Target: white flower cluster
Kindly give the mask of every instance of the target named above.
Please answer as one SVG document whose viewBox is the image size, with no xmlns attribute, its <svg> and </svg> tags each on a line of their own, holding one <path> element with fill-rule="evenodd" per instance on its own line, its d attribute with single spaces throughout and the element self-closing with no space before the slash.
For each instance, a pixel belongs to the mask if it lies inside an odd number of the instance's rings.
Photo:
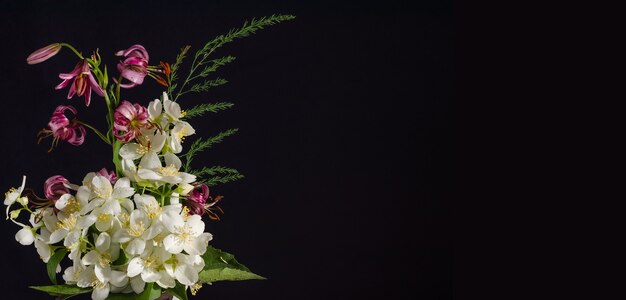
<svg viewBox="0 0 626 300">
<path fill-rule="evenodd" d="M 184 138 L 195 133 L 194 128 L 187 122 L 180 120 L 184 115 L 178 103 L 169 100 L 167 93 L 163 92 L 163 101 L 156 99 L 149 103 L 148 110 L 150 121 L 158 127 L 146 130 L 142 130 L 142 134 L 137 138 L 138 142 L 131 142 L 123 145 L 119 151 L 122 158 L 122 169 L 125 176 L 143 186 L 159 186 L 166 183 L 171 184 L 188 184 L 195 181 L 195 176 L 184 172 L 180 172 L 181 160 L 175 155 L 183 151 L 182 144 Z M 164 158 L 165 165 L 160 161 L 159 154 Z M 138 167 L 133 161 L 140 160 Z"/>
<path fill-rule="evenodd" d="M 12 189 L 6 193 L 7 218 L 22 227 L 16 235 L 16 240 L 23 245 L 34 244 L 42 260 L 47 263 L 56 251 L 67 250 L 72 264 L 64 269 L 63 278 L 67 284 L 93 288 L 92 299 L 106 299 L 110 293 L 142 293 L 147 283 L 155 283 L 164 288 L 174 288 L 177 282 L 188 287 L 197 286 L 199 273 L 204 267 L 204 261 L 201 256 L 206 250 L 212 235 L 204 231 L 205 225 L 200 215 L 190 215 L 189 210 L 180 203 L 179 197 L 187 195 L 194 187 L 189 184 L 196 180 L 196 176 L 180 171 L 181 161 L 175 154 L 182 151 L 181 143 L 185 137 L 194 133 L 194 129 L 181 119 L 183 115 L 178 104 L 169 100 L 163 92 L 163 102 L 157 99 L 150 103 L 149 110 L 150 120 L 156 128 L 144 130 L 134 141 L 124 144 L 120 150 L 124 177 L 116 180 L 94 173 L 87 174 L 81 185 L 66 184 L 67 192 L 47 206 L 33 209 L 24 193 L 25 177 L 20 188 Z M 29 224 L 20 223 L 17 219 L 22 211 L 30 212 Z"/>
<path fill-rule="evenodd" d="M 163 205 L 152 195 L 136 193 L 127 178 L 121 178 L 112 186 L 107 178 L 90 173 L 76 192 L 63 195 L 52 207 L 32 211 L 29 226 L 14 220 L 17 216 L 11 212 L 6 215 L 22 228 L 16 235 L 17 241 L 24 245 L 34 244 L 42 260 L 46 263 L 55 249 L 64 248 L 68 250 L 72 265 L 66 268 L 63 277 L 67 284 L 75 284 L 80 287 L 93 287 L 92 299 L 106 299 L 109 293 L 141 293 L 146 283 L 154 282 L 163 288 L 173 288 L 177 281 L 186 286 L 194 286 L 198 280 L 198 274 L 204 267 L 203 255 L 212 236 L 204 231 L 205 225 L 199 215 L 191 215 L 178 203 Z M 11 190 L 4 201 L 8 208 L 17 202 L 27 207 L 28 199 L 21 195 L 24 185 L 18 189 Z"/>
</svg>

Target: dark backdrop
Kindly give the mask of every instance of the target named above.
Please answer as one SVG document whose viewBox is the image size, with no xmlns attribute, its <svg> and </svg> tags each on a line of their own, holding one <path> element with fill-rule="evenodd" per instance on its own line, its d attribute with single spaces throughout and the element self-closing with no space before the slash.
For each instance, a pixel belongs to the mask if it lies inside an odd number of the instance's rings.
<svg viewBox="0 0 626 300">
<path fill-rule="evenodd" d="M 217 73 L 231 83 L 202 95 L 192 95 L 180 102 L 183 108 L 206 100 L 235 102 L 234 109 L 192 122 L 199 136 L 208 136 L 231 127 L 241 128 L 239 134 L 196 158 L 195 165 L 228 165 L 245 173 L 246 179 L 214 188 L 211 193 L 225 195 L 223 220 L 207 226 L 214 235 L 213 246 L 235 253 L 240 261 L 270 280 L 220 283 L 202 288 L 199 298 L 214 299 L 448 299 L 452 297 L 452 260 L 448 196 L 454 187 L 450 105 L 454 92 L 454 30 L 453 6 L 446 1 L 421 1 L 418 6 L 409 6 L 409 1 L 382 5 L 322 3 L 297 5 L 282 1 L 229 4 L 222 0 L 210 5 L 187 1 L 149 1 L 116 6 L 108 2 L 62 1 L 41 1 L 36 4 L 4 4 L 0 15 L 2 116 L 2 190 L 18 184 L 23 173 L 28 176 L 27 185 L 41 191 L 44 179 L 59 173 L 78 183 L 85 173 L 111 166 L 109 150 L 92 133 L 81 148 L 62 143 L 53 153 L 46 153 L 50 140 L 36 146 L 36 132 L 45 126 L 56 105 L 73 104 L 84 118 L 102 121 L 105 111 L 102 99 L 95 95 L 90 108 L 86 110 L 80 98 L 65 100 L 67 90 L 55 91 L 59 72 L 69 72 L 76 62 L 68 50 L 41 65 L 29 66 L 24 60 L 31 51 L 53 42 L 69 42 L 86 53 L 98 47 L 111 72 L 117 60 L 112 54 L 137 42 L 147 47 L 153 64 L 161 60 L 172 62 L 180 47 L 190 43 L 195 50 L 209 39 L 254 17 L 278 13 L 297 14 L 297 20 L 271 27 L 219 50 L 217 55 L 233 54 L 238 59 Z M 8 221 L 1 224 L 3 280 L 2 293 L 9 291 L 10 298 L 45 299 L 43 294 L 27 289 L 28 285 L 48 285 L 44 266 L 33 247 L 20 246 L 13 237 L 18 228 Z M 128 100 L 145 104 L 159 95 L 161 88 L 149 79 L 143 86 L 124 92 Z"/>
</svg>

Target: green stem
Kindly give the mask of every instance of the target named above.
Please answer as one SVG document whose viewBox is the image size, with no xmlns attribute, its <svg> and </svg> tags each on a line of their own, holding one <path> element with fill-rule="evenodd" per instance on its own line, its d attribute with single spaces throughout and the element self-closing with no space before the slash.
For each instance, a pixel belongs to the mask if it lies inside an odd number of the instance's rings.
<svg viewBox="0 0 626 300">
<path fill-rule="evenodd" d="M 116 99 L 116 107 L 119 104 L 120 100 L 120 87 L 122 78 L 121 74 L 118 78 L 117 83 L 115 99 Z"/>
<path fill-rule="evenodd" d="M 113 143 L 113 162 L 115 166 L 116 173 L 119 179 L 122 174 L 122 165 L 119 153 L 120 148 L 122 147 L 122 143 L 120 141 L 116 140 Z"/>
<path fill-rule="evenodd" d="M 100 131 L 88 124 L 78 120 L 76 120 L 77 123 L 82 125 L 90 129 L 100 137 L 103 141 L 109 145 L 111 145 L 111 143 L 108 137 L 103 135 Z"/>
<path fill-rule="evenodd" d="M 60 43 L 60 45 L 68 48 L 74 52 L 80 59 L 84 59 L 84 58 L 81 53 L 77 51 L 74 47 L 69 44 L 65 43 Z"/>
<path fill-rule="evenodd" d="M 188 82 L 189 82 L 191 77 L 195 71 L 196 67 L 197 68 L 196 64 L 197 58 L 199 56 L 194 56 L 194 59 L 191 66 L 191 69 L 187 77 L 181 86 L 178 93 L 174 99 L 173 98 L 174 103 L 181 95 L 181 94 L 184 90 L 184 88 Z"/>
</svg>

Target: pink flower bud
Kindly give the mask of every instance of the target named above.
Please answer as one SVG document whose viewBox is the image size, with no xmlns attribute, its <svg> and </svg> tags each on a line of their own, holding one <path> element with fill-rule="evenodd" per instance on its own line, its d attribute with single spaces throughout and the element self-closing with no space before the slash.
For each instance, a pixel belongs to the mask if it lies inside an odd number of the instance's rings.
<svg viewBox="0 0 626 300">
<path fill-rule="evenodd" d="M 31 54 L 27 57 L 27 63 L 30 65 L 37 64 L 47 60 L 52 57 L 56 55 L 61 49 L 62 47 L 60 43 L 56 43 L 52 44 L 37 50 Z"/>
<path fill-rule="evenodd" d="M 61 175 L 56 175 L 47 179 L 44 184 L 44 190 L 45 196 L 48 200 L 55 201 L 59 199 L 63 195 L 69 193 L 69 181 Z"/>
</svg>

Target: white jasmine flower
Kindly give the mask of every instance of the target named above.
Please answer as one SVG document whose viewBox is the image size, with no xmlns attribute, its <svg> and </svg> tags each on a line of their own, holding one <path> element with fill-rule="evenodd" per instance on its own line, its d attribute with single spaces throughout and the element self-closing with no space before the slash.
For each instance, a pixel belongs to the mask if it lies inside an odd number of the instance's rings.
<svg viewBox="0 0 626 300">
<path fill-rule="evenodd" d="M 199 215 L 192 215 L 185 221 L 183 217 L 179 214 L 168 213 L 166 217 L 163 218 L 163 223 L 164 225 L 170 233 L 163 241 L 163 243 L 165 250 L 173 254 L 181 253 L 184 250 L 187 254 L 194 255 L 202 255 L 206 250 L 208 243 L 212 238 L 211 234 L 207 232 L 203 232 L 205 228 L 205 224 Z"/>
<path fill-rule="evenodd" d="M 204 268 L 204 261 L 201 256 L 197 255 L 188 255 L 181 253 L 176 254 L 169 254 L 171 255 L 164 263 L 165 269 L 169 275 L 177 280 L 182 284 L 190 286 L 198 282 L 198 275 L 200 271 Z"/>
<path fill-rule="evenodd" d="M 181 211 L 183 205 L 178 205 L 172 204 L 170 205 L 160 206 L 159 202 L 151 195 L 142 195 L 136 194 L 134 197 L 134 202 L 136 203 L 137 209 L 144 211 L 150 223 L 154 225 L 161 220 L 161 216 L 165 213 L 169 213 L 170 211 L 173 213 L 177 213 Z"/>
<path fill-rule="evenodd" d="M 140 256 L 135 257 L 129 261 L 127 269 L 127 276 L 132 278 L 139 275 L 144 282 L 157 282 L 162 276 L 163 264 L 163 260 L 167 258 L 167 253 L 164 251 L 159 251 L 159 247 L 154 247 L 150 245 Z"/>
<path fill-rule="evenodd" d="M 6 211 L 7 219 L 9 219 L 9 210 L 11 206 L 15 203 L 18 198 L 20 198 L 25 186 L 26 176 L 23 176 L 22 184 L 18 189 L 12 188 L 7 192 L 6 191 L 5 195 L 4 205 L 7 205 Z"/>
<path fill-rule="evenodd" d="M 95 267 L 94 271 L 97 278 L 102 281 L 106 281 L 111 280 L 111 262 L 115 261 L 119 256 L 119 247 L 111 243 L 111 238 L 109 234 L 103 231 L 96 239 L 95 244 L 96 249 L 90 251 L 81 259 L 85 266 L 94 265 Z"/>
<path fill-rule="evenodd" d="M 119 215 L 122 210 L 121 203 L 122 203 L 128 200 L 127 198 L 133 195 L 136 191 L 130 186 L 130 182 L 128 178 L 119 178 L 113 187 L 107 178 L 102 176 L 95 176 L 92 180 L 92 193 L 96 198 L 90 201 L 90 207 L 93 206 L 98 207 L 100 203 L 101 205 L 98 209 L 94 209 L 93 215 L 99 223 L 98 226 L 100 231 L 107 230 L 111 225 L 113 216 Z"/>
<path fill-rule="evenodd" d="M 97 277 L 95 273 L 95 267 L 91 265 L 82 270 L 78 276 L 77 286 L 82 287 L 93 287 L 92 296 L 92 300 L 104 300 L 108 297 L 112 287 L 123 287 L 128 284 L 128 278 L 124 272 L 117 271 L 113 270 L 111 272 L 110 280 L 102 280 Z"/>
<path fill-rule="evenodd" d="M 162 149 L 165 144 L 166 136 L 158 130 L 144 130 L 140 138 L 143 142 L 139 143 L 133 143 L 135 142 L 128 143 L 122 146 L 119 153 L 123 159 L 136 160 L 141 158 L 139 165 L 141 167 L 150 169 L 160 167 L 161 165 L 158 154 Z"/>
<path fill-rule="evenodd" d="M 169 148 L 174 153 L 178 153 L 182 152 L 183 148 L 182 147 L 182 143 L 186 137 L 195 134 L 195 129 L 188 123 L 183 121 L 179 121 L 175 123 L 174 127 L 171 131 L 171 133 L 168 144 Z"/>
<path fill-rule="evenodd" d="M 128 226 L 122 230 L 118 231 L 114 236 L 114 240 L 119 243 L 128 243 L 125 248 L 125 252 L 131 255 L 139 255 L 145 252 L 147 246 L 152 245 L 146 242 L 153 239 L 161 231 L 161 227 L 157 224 L 153 225 L 145 211 L 137 209 L 130 214 Z"/>
<path fill-rule="evenodd" d="M 162 182 L 172 184 L 190 183 L 196 181 L 196 176 L 191 174 L 179 171 L 182 165 L 181 160 L 175 155 L 171 153 L 164 154 L 165 162 L 165 166 L 160 166 L 154 169 L 150 169 L 140 168 L 137 172 L 138 177 L 144 180 Z"/>
<path fill-rule="evenodd" d="M 180 120 L 180 119 L 185 116 L 178 103 L 170 100 L 166 92 L 163 92 L 163 103 L 157 99 L 151 102 L 148 107 L 149 114 L 152 121 L 158 124 L 171 134 L 167 137 L 169 150 L 175 153 L 180 153 L 182 150 L 182 143 L 185 137 L 195 134 L 194 128 L 187 122 Z M 170 131 L 169 128 L 169 124 L 173 124 L 174 128 Z M 164 107 L 165 113 L 161 112 Z"/>
</svg>

